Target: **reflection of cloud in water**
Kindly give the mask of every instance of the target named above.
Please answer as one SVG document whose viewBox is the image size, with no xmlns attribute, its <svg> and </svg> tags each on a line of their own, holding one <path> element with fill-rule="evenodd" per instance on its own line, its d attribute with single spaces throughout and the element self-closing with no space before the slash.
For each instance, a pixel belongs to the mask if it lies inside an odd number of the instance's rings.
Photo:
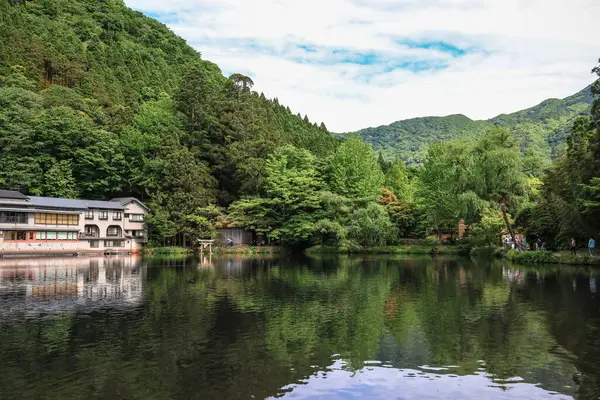
<svg viewBox="0 0 600 400">
<path fill-rule="evenodd" d="M 363 398 L 368 399 L 509 399 L 535 399 L 539 398 L 572 399 L 572 397 L 547 391 L 535 385 L 521 382 L 517 378 L 500 382 L 493 380 L 490 375 L 483 372 L 478 372 L 472 375 L 461 376 L 453 375 L 443 375 L 410 369 L 399 369 L 375 366 L 368 366 L 357 372 L 345 370 L 343 361 L 337 361 L 324 372 L 320 372 L 301 382 L 284 387 L 281 391 L 284 399 L 326 399 L 330 400 Z"/>
<path fill-rule="evenodd" d="M 65 257 L 63 258 L 14 259 L 0 260 L 0 317 L 16 317 L 26 314 L 51 313 L 78 310 L 88 312 L 101 309 L 119 309 L 124 310 L 134 308 L 143 303 L 143 283 L 145 272 L 138 257 L 111 257 L 95 258 Z"/>
</svg>

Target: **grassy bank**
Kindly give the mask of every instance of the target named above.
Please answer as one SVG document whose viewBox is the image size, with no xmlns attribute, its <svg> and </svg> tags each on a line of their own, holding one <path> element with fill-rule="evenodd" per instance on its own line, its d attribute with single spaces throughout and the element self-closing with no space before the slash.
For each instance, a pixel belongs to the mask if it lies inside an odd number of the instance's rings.
<svg viewBox="0 0 600 400">
<path fill-rule="evenodd" d="M 532 251 L 520 253 L 516 251 L 510 251 L 504 254 L 506 258 L 515 263 L 524 264 L 553 264 L 576 265 L 596 265 L 600 266 L 600 257 L 592 257 L 586 254 L 574 256 L 569 254 L 559 253 L 554 253 L 546 251 L 534 252 Z"/>
<path fill-rule="evenodd" d="M 280 252 L 280 248 L 271 246 L 257 247 L 215 247 L 212 248 L 212 254 L 272 254 Z M 195 252 L 193 248 L 173 247 L 147 247 L 142 250 L 142 253 L 146 255 L 179 254 L 192 254 Z M 208 253 L 208 249 L 205 249 L 204 253 Z"/>
<path fill-rule="evenodd" d="M 433 255 L 437 254 L 444 255 L 458 255 L 458 249 L 454 247 L 442 246 L 410 245 L 404 245 L 402 246 L 387 246 L 365 247 L 354 249 L 346 249 L 329 246 L 315 246 L 306 250 L 306 253 L 315 255 L 318 254 L 426 254 Z"/>
<path fill-rule="evenodd" d="M 161 247 L 151 247 L 149 246 L 142 249 L 142 253 L 146 255 L 161 254 L 186 254 L 193 253 L 193 250 L 189 248 L 177 247 L 167 247 L 169 246 Z"/>
<path fill-rule="evenodd" d="M 216 247 L 212 249 L 215 254 L 273 254 L 281 252 L 281 247 L 271 246 L 262 246 L 254 247 Z"/>
</svg>

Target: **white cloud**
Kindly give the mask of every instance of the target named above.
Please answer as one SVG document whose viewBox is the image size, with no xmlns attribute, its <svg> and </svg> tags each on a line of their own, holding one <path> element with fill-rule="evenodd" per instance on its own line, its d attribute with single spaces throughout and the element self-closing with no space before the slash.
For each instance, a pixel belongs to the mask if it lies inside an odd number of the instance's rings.
<svg viewBox="0 0 600 400">
<path fill-rule="evenodd" d="M 238 72 L 251 75 L 258 90 L 316 121 L 324 121 L 331 131 L 350 131 L 412 117 L 461 113 L 473 118 L 482 119 L 532 106 L 549 97 L 567 97 L 593 81 L 590 71 L 600 55 L 600 45 L 595 36 L 596 19 L 600 14 L 600 2 L 593 0 L 259 0 L 252 1 L 240 0 L 125 0 L 130 7 L 149 13 L 175 13 L 178 21 L 167 25 L 202 53 L 204 58 L 215 62 L 227 73 Z M 464 49 L 476 49 L 460 57 L 452 57 L 449 52 L 406 45 L 407 41 L 443 42 Z M 333 53 L 334 49 L 356 54 L 376 55 L 376 64 L 341 63 L 343 55 Z M 416 73 L 399 65 L 406 60 L 444 64 L 447 68 L 426 70 Z M 316 52 L 307 53 L 297 45 L 311 46 Z"/>
</svg>

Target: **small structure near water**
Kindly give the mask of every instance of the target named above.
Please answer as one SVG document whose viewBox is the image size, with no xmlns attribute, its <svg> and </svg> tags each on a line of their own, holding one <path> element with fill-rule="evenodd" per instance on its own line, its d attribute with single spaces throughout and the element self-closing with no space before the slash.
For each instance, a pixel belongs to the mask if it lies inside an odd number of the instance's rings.
<svg viewBox="0 0 600 400">
<path fill-rule="evenodd" d="M 227 242 L 229 238 L 233 240 L 234 246 L 244 245 L 248 245 L 252 244 L 253 238 L 252 233 L 242 228 L 228 227 L 226 228 L 217 228 L 217 244 L 221 246 L 227 246 Z"/>
</svg>

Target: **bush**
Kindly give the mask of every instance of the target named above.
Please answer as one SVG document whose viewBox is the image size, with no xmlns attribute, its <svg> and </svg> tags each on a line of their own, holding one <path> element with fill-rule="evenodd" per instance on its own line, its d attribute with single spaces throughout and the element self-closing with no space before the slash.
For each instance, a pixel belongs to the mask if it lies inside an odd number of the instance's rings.
<svg viewBox="0 0 600 400">
<path fill-rule="evenodd" d="M 427 238 L 423 240 L 423 244 L 426 246 L 438 246 L 440 243 L 440 241 L 438 237 L 434 236 L 428 236 Z"/>
<path fill-rule="evenodd" d="M 399 246 L 424 246 L 425 244 L 425 240 L 423 239 L 400 238 L 399 238 L 397 241 Z M 438 244 L 437 242 L 436 245 Z"/>
<path fill-rule="evenodd" d="M 512 250 L 506 253 L 506 258 L 516 263 L 529 264 L 544 264 L 548 263 L 555 264 L 580 265 L 600 265 L 600 258 L 590 256 L 586 255 L 582 257 L 577 256 L 556 254 L 547 251 L 531 252 L 519 252 Z"/>
<path fill-rule="evenodd" d="M 503 253 L 503 248 L 496 246 L 481 246 L 479 247 L 473 247 L 469 254 L 473 257 L 485 257 L 490 258 L 497 257 L 501 257 Z"/>
</svg>

